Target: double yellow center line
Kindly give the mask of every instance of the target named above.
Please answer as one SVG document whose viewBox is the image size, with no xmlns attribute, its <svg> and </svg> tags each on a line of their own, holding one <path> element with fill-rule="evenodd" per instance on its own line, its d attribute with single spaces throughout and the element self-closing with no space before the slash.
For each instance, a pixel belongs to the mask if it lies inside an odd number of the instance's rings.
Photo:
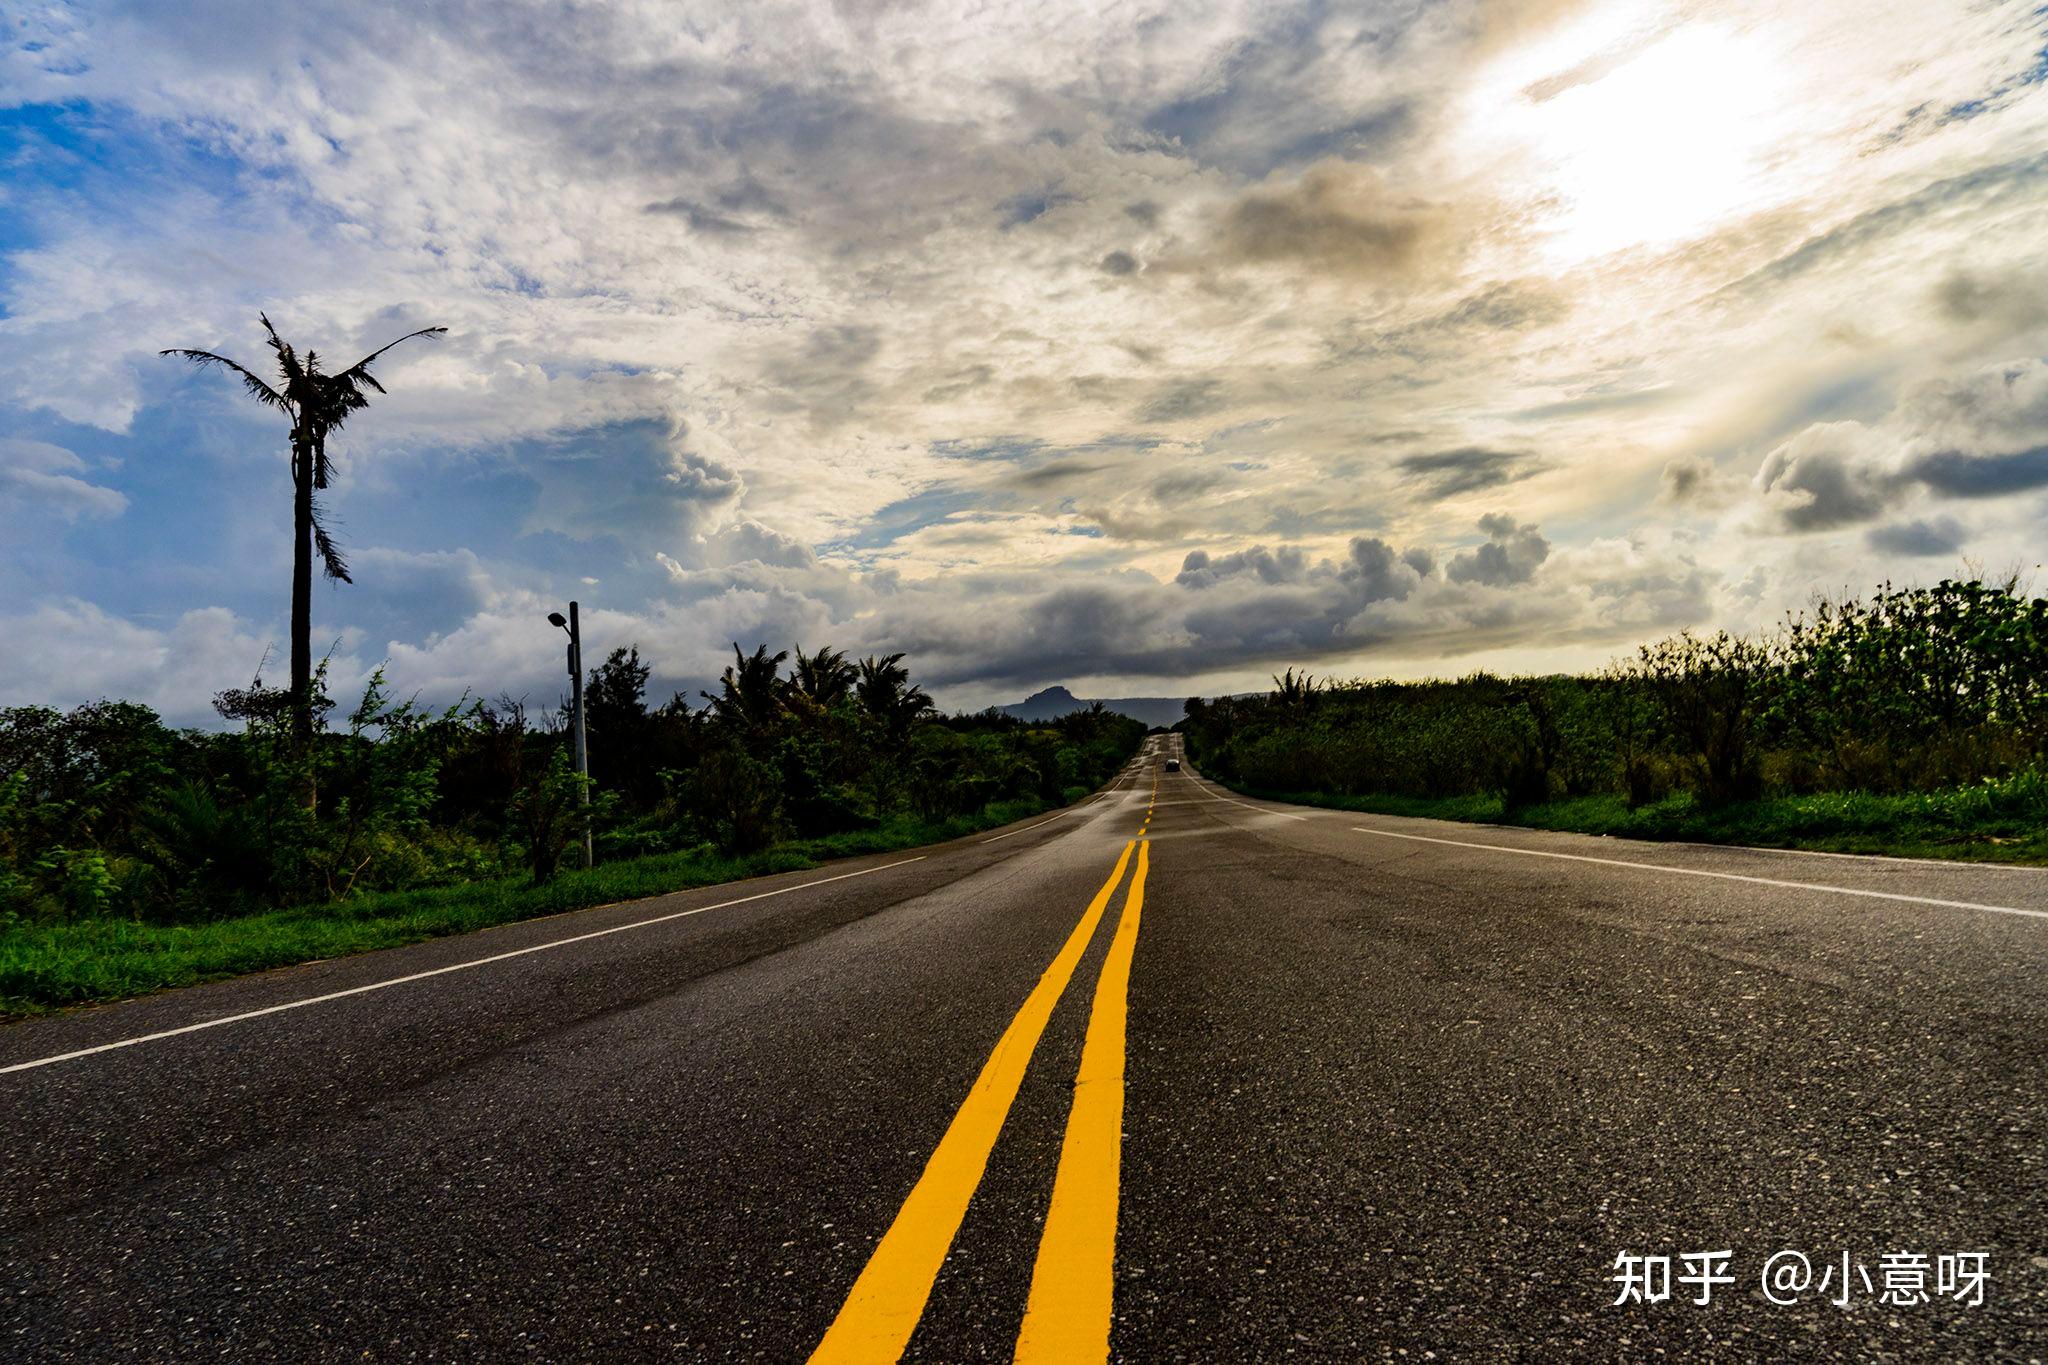
<svg viewBox="0 0 2048 1365">
<path fill-rule="evenodd" d="M 1136 851 L 1136 870 L 1097 982 L 1049 1211 L 1041 1238 L 1015 1359 L 1021 1362 L 1070 1362 L 1108 1358 L 1124 1093 L 1128 986 L 1149 863 L 1149 841 L 1142 836 L 1126 844 L 1112 872 L 1001 1037 L 895 1219 L 877 1246 L 810 1361 L 815 1365 L 896 1361 L 908 1345 L 1025 1075 L 1031 1057 Z"/>
<path fill-rule="evenodd" d="M 1108 1357 L 1113 1295 L 1114 1252 L 1119 1202 L 1121 1133 L 1124 1108 L 1128 987 L 1149 862 L 1149 841 L 1142 841 L 1130 891 L 1098 979 L 1047 1220 L 1042 1233 L 1015 1358 L 1019 1362 L 1105 1361 Z"/>
</svg>

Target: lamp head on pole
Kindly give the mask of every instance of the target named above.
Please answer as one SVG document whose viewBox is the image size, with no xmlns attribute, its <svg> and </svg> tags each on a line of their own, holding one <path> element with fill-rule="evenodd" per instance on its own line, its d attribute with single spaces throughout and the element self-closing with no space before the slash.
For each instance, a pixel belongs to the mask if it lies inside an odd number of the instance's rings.
<svg viewBox="0 0 2048 1365">
<path fill-rule="evenodd" d="M 560 612 L 550 612 L 547 618 L 550 624 L 558 628 L 567 628 L 567 619 Z"/>
</svg>

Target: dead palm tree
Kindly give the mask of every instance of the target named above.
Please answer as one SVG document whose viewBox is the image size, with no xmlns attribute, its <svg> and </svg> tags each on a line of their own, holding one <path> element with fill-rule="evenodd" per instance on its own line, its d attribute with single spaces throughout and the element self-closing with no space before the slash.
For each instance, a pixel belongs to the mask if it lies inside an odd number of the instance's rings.
<svg viewBox="0 0 2048 1365">
<path fill-rule="evenodd" d="M 405 340 L 446 332 L 444 327 L 424 328 L 400 337 L 337 374 L 322 374 L 316 352 L 309 350 L 302 357 L 281 339 L 265 315 L 258 314 L 277 362 L 283 387 L 274 387 L 243 365 L 212 352 L 181 348 L 166 349 L 159 354 L 181 356 L 202 366 L 219 365 L 239 375 L 251 397 L 284 413 L 290 421 L 291 466 L 294 494 L 294 551 L 291 628 L 291 703 L 294 731 L 301 743 L 309 743 L 313 732 L 312 668 L 310 654 L 312 555 L 317 548 L 326 577 L 342 582 L 352 582 L 344 559 L 324 523 L 315 494 L 329 486 L 331 470 L 325 443 L 329 434 L 340 429 L 350 414 L 369 406 L 368 390 L 386 392 L 370 372 L 371 362 Z"/>
</svg>

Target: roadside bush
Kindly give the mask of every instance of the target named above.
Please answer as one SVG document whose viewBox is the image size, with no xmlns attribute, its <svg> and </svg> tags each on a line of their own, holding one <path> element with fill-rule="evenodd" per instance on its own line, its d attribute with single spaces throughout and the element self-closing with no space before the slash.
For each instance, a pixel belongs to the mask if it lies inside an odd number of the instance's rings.
<svg viewBox="0 0 2048 1365">
<path fill-rule="evenodd" d="M 1479 672 L 1457 681 L 1369 682 L 1322 687 L 1288 670 L 1267 696 L 1188 701 L 1182 725 L 1190 756 L 1211 775 L 1266 792 L 1425 798 L 1486 798 L 1507 814 L 1561 799 L 1618 794 L 1632 813 L 1685 797 L 1688 810 L 1709 810 L 1776 794 L 1828 791 L 1890 793 L 2020 789 L 2048 760 L 2048 599 L 2024 597 L 2015 585 L 1945 582 L 1930 588 L 1881 588 L 1870 599 L 1823 602 L 1764 639 L 1684 633 L 1645 647 L 1593 676 L 1506 679 Z"/>
<path fill-rule="evenodd" d="M 579 845 L 592 818 L 592 809 L 581 800 L 589 780 L 573 770 L 566 750 L 557 750 L 539 775 L 515 795 L 507 822 L 523 843 L 526 864 L 534 884 L 545 884 L 556 874 L 571 847 Z"/>
<path fill-rule="evenodd" d="M 688 781 L 686 804 L 697 829 L 722 852 L 731 855 L 755 852 L 785 836 L 786 825 L 782 817 L 782 797 L 775 770 L 734 746 L 709 752 Z"/>
<path fill-rule="evenodd" d="M 1752 798 L 1762 791 L 1761 765 L 1756 740 L 1759 695 L 1764 685 L 1767 656 L 1763 647 L 1724 631 L 1704 640 L 1687 632 L 1639 650 L 1639 665 L 1644 683 L 1662 708 L 1664 728 L 1682 759 L 1695 767 L 1694 787 L 1704 802 L 1717 803 Z"/>
<path fill-rule="evenodd" d="M 853 660 L 830 648 L 788 655 L 738 651 L 706 708 L 680 696 L 650 709 L 645 694 L 652 667 L 631 645 L 609 652 L 585 686 L 592 769 L 589 806 L 570 766 L 566 715 L 507 697 L 434 709 L 392 694 L 380 670 L 336 725 L 324 662 L 314 677 L 318 726 L 310 744 L 293 732 L 287 696 L 261 679 L 217 694 L 215 709 L 238 728 L 224 733 L 169 729 L 146 707 L 106 700 L 64 711 L 41 706 L 0 709 L 0 915 L 12 924 L 131 919 L 170 925 L 486 880 L 524 866 L 533 883 L 548 883 L 588 829 L 601 858 L 621 858 L 706 848 L 751 855 L 790 838 L 847 842 L 912 817 L 982 820 L 990 810 L 1028 810 L 1101 785 L 1136 748 L 1143 727 L 1099 708 L 1036 726 L 1005 716 L 939 717 L 899 655 Z"/>
</svg>

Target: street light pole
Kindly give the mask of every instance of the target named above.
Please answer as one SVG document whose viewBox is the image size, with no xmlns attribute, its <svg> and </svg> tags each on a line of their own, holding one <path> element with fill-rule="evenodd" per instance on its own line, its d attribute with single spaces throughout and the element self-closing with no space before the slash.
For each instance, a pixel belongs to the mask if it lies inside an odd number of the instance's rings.
<svg viewBox="0 0 2048 1365">
<path fill-rule="evenodd" d="M 571 600 L 566 622 L 558 613 L 550 613 L 549 622 L 568 632 L 567 667 L 571 682 L 572 717 L 571 721 L 572 751 L 575 771 L 582 780 L 578 785 L 579 805 L 587 809 L 589 802 L 588 761 L 581 653 L 579 607 L 577 602 Z M 594 853 L 592 836 L 587 818 L 583 821 L 582 866 L 587 869 L 594 865 Z"/>
</svg>

